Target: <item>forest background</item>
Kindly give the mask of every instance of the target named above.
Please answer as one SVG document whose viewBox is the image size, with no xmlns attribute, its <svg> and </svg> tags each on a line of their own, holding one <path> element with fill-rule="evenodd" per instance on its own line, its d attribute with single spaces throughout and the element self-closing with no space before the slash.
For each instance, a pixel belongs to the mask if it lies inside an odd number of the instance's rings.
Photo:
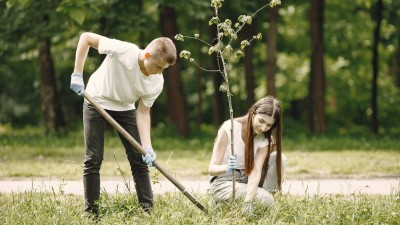
<svg viewBox="0 0 400 225">
<path fill-rule="evenodd" d="M 244 51 L 245 57 L 232 65 L 230 80 L 234 113 L 235 117 L 245 114 L 248 107 L 258 99 L 268 94 L 276 95 L 281 101 L 284 111 L 284 135 L 295 136 L 304 133 L 311 135 L 325 133 L 336 135 L 381 135 L 391 138 L 400 134 L 400 37 L 400 2 L 392 0 L 357 0 L 353 1 L 335 0 L 316 0 L 304 1 L 284 0 L 281 6 L 262 10 L 253 19 L 253 23 L 245 27 L 239 35 L 239 39 L 249 39 L 258 33 L 262 33 L 262 40 L 254 41 Z M 173 39 L 176 34 L 192 35 L 199 34 L 202 39 L 212 42 L 216 28 L 207 24 L 213 13 L 208 0 L 132 0 L 47 0 L 43 1 L 25 0 L 0 0 L 0 123 L 3 128 L 43 127 L 44 133 L 63 133 L 82 128 L 82 99 L 69 89 L 70 78 L 74 65 L 75 51 L 80 34 L 85 31 L 94 32 L 108 37 L 132 42 L 143 48 L 153 39 L 160 36 L 167 36 Z M 178 59 L 176 65 L 164 71 L 164 90 L 152 109 L 152 123 L 155 128 L 167 128 L 184 137 L 195 135 L 197 130 L 210 126 L 218 127 L 229 115 L 225 93 L 218 91 L 224 79 L 217 73 L 206 73 L 187 61 Z M 220 17 L 234 20 L 241 14 L 249 15 L 269 2 L 226 0 L 220 12 Z M 193 57 L 205 68 L 215 68 L 218 63 L 213 55 L 209 56 L 207 47 L 193 40 L 176 43 L 179 51 L 186 49 L 191 51 Z M 92 48 L 85 65 L 84 77 L 85 83 L 105 57 Z"/>
</svg>

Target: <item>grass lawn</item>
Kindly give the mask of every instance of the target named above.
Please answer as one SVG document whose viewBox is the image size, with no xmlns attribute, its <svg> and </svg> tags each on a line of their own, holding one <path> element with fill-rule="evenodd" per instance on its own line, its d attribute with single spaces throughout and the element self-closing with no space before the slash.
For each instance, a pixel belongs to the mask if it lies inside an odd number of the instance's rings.
<svg viewBox="0 0 400 225">
<path fill-rule="evenodd" d="M 118 194 L 114 195 L 101 195 L 100 217 L 96 222 L 85 218 L 82 213 L 83 202 L 80 196 L 51 193 L 24 192 L 26 193 L 0 194 L 0 224 L 7 224 L 180 224 L 184 225 L 189 224 L 292 224 L 300 225 L 317 224 L 389 224 L 394 225 L 400 223 L 400 192 L 387 196 L 352 195 L 348 196 L 336 195 L 312 196 L 303 196 L 279 195 L 275 197 L 275 203 L 268 209 L 256 203 L 253 214 L 249 214 L 242 211 L 243 206 L 241 201 L 234 203 L 216 205 L 209 195 L 199 195 L 195 197 L 208 209 L 208 214 L 203 213 L 182 195 L 178 193 L 173 193 L 156 196 L 154 210 L 150 216 L 140 211 L 135 195 Z"/>
<path fill-rule="evenodd" d="M 287 171 L 286 176 L 293 179 L 312 178 L 341 178 L 346 177 L 355 178 L 400 177 L 400 142 L 398 138 L 382 137 L 373 137 L 323 136 L 317 137 L 297 136 L 295 137 L 284 137 L 284 153 L 288 159 Z M 6 179 L 11 178 L 20 179 L 28 177 L 55 177 L 67 179 L 81 179 L 84 150 L 83 135 L 81 130 L 58 136 L 43 136 L 43 131 L 37 128 L 30 128 L 18 130 L 0 126 L 0 179 Z M 183 138 L 174 134 L 168 135 L 164 129 L 153 129 L 153 145 L 157 153 L 157 161 L 172 174 L 182 179 L 187 179 L 207 177 L 208 164 L 211 157 L 215 131 L 209 129 L 188 138 Z M 117 160 L 121 170 L 124 174 L 131 174 L 123 147 L 118 137 L 112 130 L 106 133 L 105 150 L 105 155 L 101 171 L 102 177 L 112 177 L 120 175 L 117 166 Z"/>
<path fill-rule="evenodd" d="M 21 193 L 0 194 L 0 224 L 400 224 L 400 190 L 388 196 L 378 196 L 358 194 L 346 195 L 324 195 L 306 196 L 276 195 L 274 204 L 268 210 L 261 205 L 255 205 L 254 213 L 250 215 L 241 211 L 243 207 L 241 202 L 216 205 L 209 194 L 196 194 L 195 198 L 208 209 L 209 213 L 205 214 L 198 209 L 185 197 L 179 193 L 156 195 L 154 211 L 149 215 L 140 212 L 135 194 L 121 194 L 111 195 L 101 193 L 101 216 L 97 222 L 82 217 L 83 201 L 81 196 L 67 195 L 59 190 L 52 193 L 45 193 L 29 191 Z M 288 159 L 287 172 L 286 176 L 292 179 L 315 178 L 340 178 L 344 177 L 355 178 L 400 177 L 400 147 L 399 139 L 385 136 L 368 137 L 328 136 L 292 136 L 284 137 L 284 152 Z M 0 126 L 0 179 L 19 179 L 37 177 L 55 177 L 69 179 L 82 179 L 83 135 L 81 130 L 58 136 L 43 136 L 41 129 L 33 128 L 18 130 Z M 170 172 L 180 179 L 207 178 L 207 169 L 216 132 L 207 130 L 187 138 L 182 138 L 161 129 L 153 131 L 153 145 L 157 152 L 157 161 Z M 129 174 L 129 168 L 124 151 L 116 134 L 108 131 L 106 137 L 105 158 L 101 172 L 103 177 L 113 177 L 120 176 L 117 166 L 117 160 L 123 173 Z M 156 171 L 150 170 L 153 177 Z M 164 179 L 161 174 L 158 179 Z"/>
</svg>

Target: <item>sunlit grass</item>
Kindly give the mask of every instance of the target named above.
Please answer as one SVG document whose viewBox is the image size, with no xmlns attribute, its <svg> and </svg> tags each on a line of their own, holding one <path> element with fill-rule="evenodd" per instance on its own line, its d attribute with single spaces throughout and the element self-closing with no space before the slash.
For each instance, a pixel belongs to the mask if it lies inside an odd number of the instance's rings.
<svg viewBox="0 0 400 225">
<path fill-rule="evenodd" d="M 215 204 L 209 194 L 195 195 L 196 199 L 208 210 L 207 214 L 200 210 L 180 193 L 172 193 L 155 196 L 155 206 L 150 216 L 144 213 L 139 209 L 136 194 L 118 194 L 110 195 L 105 193 L 101 194 L 100 215 L 97 221 L 85 218 L 83 212 L 83 202 L 80 196 L 66 195 L 59 192 L 47 193 L 28 191 L 23 193 L 0 194 L 0 224 L 7 224 L 144 224 L 281 224 L 399 224 L 400 218 L 400 195 L 398 191 L 388 196 L 378 196 L 358 194 L 348 195 L 306 195 L 302 196 L 282 195 L 276 195 L 274 204 L 268 209 L 257 203 L 252 214 L 248 214 L 242 211 L 243 206 L 242 202 L 226 204 Z"/>
<path fill-rule="evenodd" d="M 317 151 L 309 152 L 293 151 L 285 153 L 288 159 L 287 172 L 287 176 L 294 178 L 341 178 L 345 177 L 360 178 L 381 177 L 400 176 L 400 152 L 394 151 L 355 151 L 345 150 L 340 152 L 328 151 Z"/>
<path fill-rule="evenodd" d="M 373 138 L 338 136 L 306 136 L 302 135 L 294 136 L 284 137 L 284 152 L 288 159 L 287 176 L 293 179 L 302 178 L 324 178 L 347 177 L 358 178 L 400 176 L 400 144 L 398 139 L 387 136 L 377 136 Z M 53 135 L 45 136 L 40 128 L 14 129 L 0 126 L 0 178 L 49 177 L 57 177 L 67 179 L 81 179 L 84 154 L 83 131 L 79 130 L 59 135 Z M 205 127 L 201 128 L 197 134 L 193 134 L 187 138 L 182 137 L 164 127 L 158 127 L 153 130 L 153 145 L 157 153 L 157 161 L 172 174 L 183 179 L 191 179 L 201 177 L 207 177 L 208 164 L 211 157 L 213 143 L 215 136 L 215 128 Z M 105 177 L 112 177 L 120 175 L 115 159 L 119 162 L 121 171 L 126 175 L 130 175 L 130 169 L 126 157 L 125 151 L 116 133 L 112 131 L 107 131 L 105 141 L 105 155 L 101 171 L 101 175 Z M 156 171 L 151 170 L 153 177 Z"/>
<path fill-rule="evenodd" d="M 216 205 L 209 194 L 195 194 L 196 199 L 208 209 L 208 215 L 202 212 L 180 193 L 169 193 L 155 196 L 155 208 L 151 215 L 144 214 L 138 207 L 136 194 L 108 194 L 103 192 L 101 196 L 100 219 L 95 222 L 82 216 L 84 203 L 82 196 L 65 195 L 61 186 L 51 193 L 43 193 L 39 190 L 32 190 L 21 193 L 0 194 L 0 224 L 215 224 L 400 224 L 400 198 L 399 187 L 392 195 L 380 196 L 358 194 L 344 195 L 310 195 L 305 192 L 303 196 L 277 195 L 273 207 L 266 209 L 260 205 L 256 205 L 254 214 L 248 215 L 242 213 L 243 203 Z M 288 159 L 287 178 L 298 179 L 315 177 L 322 178 L 348 177 L 357 178 L 386 177 L 398 177 L 400 173 L 400 153 L 398 140 L 387 136 L 371 138 L 357 137 L 322 136 L 289 136 L 284 139 L 284 152 Z M 82 130 L 56 136 L 44 136 L 43 131 L 37 128 L 16 129 L 0 127 L 0 178 L 15 179 L 30 177 L 55 177 L 67 179 L 81 179 L 84 149 Z M 158 153 L 157 161 L 172 174 L 181 179 L 191 180 L 208 177 L 207 168 L 211 155 L 212 147 L 215 136 L 215 129 L 206 128 L 187 138 L 183 138 L 165 129 L 155 129 L 153 133 L 153 144 Z M 121 177 L 121 172 L 130 180 L 130 169 L 120 140 L 114 132 L 106 132 L 105 157 L 101 172 L 102 177 Z M 166 179 L 151 169 L 152 179 Z M 118 170 L 116 160 L 120 163 Z"/>
</svg>

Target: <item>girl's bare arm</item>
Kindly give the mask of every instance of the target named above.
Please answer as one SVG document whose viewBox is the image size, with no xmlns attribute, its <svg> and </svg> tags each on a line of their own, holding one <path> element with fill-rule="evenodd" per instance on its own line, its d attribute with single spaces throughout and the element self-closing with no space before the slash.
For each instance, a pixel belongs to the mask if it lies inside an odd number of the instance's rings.
<svg viewBox="0 0 400 225">
<path fill-rule="evenodd" d="M 267 155 L 267 146 L 263 148 L 259 149 L 256 155 L 255 160 L 255 164 L 253 169 L 249 175 L 248 177 L 247 192 L 245 198 L 245 202 L 247 202 L 252 201 L 257 191 L 258 185 L 260 181 L 261 177 L 261 171 L 265 160 Z"/>
<path fill-rule="evenodd" d="M 217 176 L 226 173 L 227 168 L 227 164 L 221 165 L 228 143 L 228 137 L 226 131 L 221 128 L 220 128 L 213 148 L 213 152 L 211 160 L 209 166 L 209 174 L 212 176 Z"/>
</svg>

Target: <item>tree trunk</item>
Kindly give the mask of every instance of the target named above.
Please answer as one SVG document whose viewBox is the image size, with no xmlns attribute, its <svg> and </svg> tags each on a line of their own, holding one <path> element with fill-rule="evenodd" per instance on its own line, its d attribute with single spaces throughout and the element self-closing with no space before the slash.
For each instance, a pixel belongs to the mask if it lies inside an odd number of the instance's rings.
<svg viewBox="0 0 400 225">
<path fill-rule="evenodd" d="M 201 74 L 199 74 L 196 76 L 197 84 L 197 88 L 198 100 L 197 104 L 196 123 L 198 126 L 202 124 L 203 122 L 203 94 L 205 89 L 204 80 Z"/>
<path fill-rule="evenodd" d="M 41 42 L 39 42 L 37 46 L 39 54 L 39 59 L 41 78 L 41 108 L 43 115 L 43 120 L 45 128 L 46 134 L 53 132 L 56 132 L 65 124 L 63 118 L 62 112 L 59 104 L 57 100 L 57 96 L 54 67 L 52 58 L 50 50 L 50 40 L 48 39 Z"/>
<path fill-rule="evenodd" d="M 270 7 L 269 12 L 270 17 L 269 20 L 269 27 L 267 35 L 267 58 L 266 62 L 267 66 L 266 70 L 267 80 L 267 94 L 270 95 L 275 96 L 277 95 L 275 85 L 275 77 L 277 68 L 276 63 L 277 59 L 276 55 L 277 41 L 277 26 L 279 18 L 279 12 L 278 14 L 279 7 L 275 6 L 277 7 Z"/>
<path fill-rule="evenodd" d="M 214 91 L 213 112 L 213 117 L 215 126 L 218 127 L 225 121 L 224 94 L 219 89 L 221 85 L 222 85 L 224 81 L 223 78 L 219 72 L 215 72 L 211 73 L 213 77 Z M 216 44 L 217 30 L 216 25 L 213 25 L 209 27 L 210 35 L 210 39 L 215 41 L 210 42 L 214 45 Z M 216 57 L 210 57 L 212 58 L 211 67 L 212 70 L 221 70 L 218 65 L 221 65 L 221 62 L 218 62 L 218 58 Z"/>
<path fill-rule="evenodd" d="M 309 88 L 309 127 L 312 132 L 317 133 L 322 133 L 326 130 L 325 117 L 325 101 L 324 97 L 325 93 L 325 85 L 324 62 L 323 56 L 324 52 L 323 45 L 323 34 L 324 0 L 311 0 L 310 20 L 311 34 L 312 53 L 311 58 L 311 70 Z"/>
<path fill-rule="evenodd" d="M 205 87 L 205 83 L 204 78 L 203 76 L 204 72 L 200 70 L 196 70 L 198 71 L 196 75 L 197 87 L 197 92 L 198 98 L 197 105 L 196 122 L 199 127 L 203 122 L 203 100 Z M 204 32 L 203 25 L 202 27 L 203 21 L 201 20 L 197 20 L 198 27 L 201 29 L 201 32 Z M 198 64 L 201 65 L 203 64 L 201 59 L 203 58 L 201 57 L 198 57 Z M 198 48 L 198 54 L 199 56 L 202 54 L 201 49 L 202 48 Z"/>
<path fill-rule="evenodd" d="M 377 4 L 376 5 L 376 10 L 373 14 L 373 18 L 374 18 L 376 22 L 376 26 L 374 30 L 373 56 L 372 59 L 373 72 L 372 87 L 371 105 L 372 109 L 372 113 L 371 124 L 372 132 L 376 134 L 379 132 L 378 114 L 377 97 L 377 93 L 378 89 L 377 85 L 379 66 L 379 53 L 378 51 L 380 35 L 380 30 L 382 18 L 382 14 L 383 2 L 382 0 L 378 0 Z"/>
<path fill-rule="evenodd" d="M 136 0 L 136 10 L 137 10 L 136 12 L 140 15 L 142 13 L 143 7 L 143 0 Z M 142 29 L 140 30 L 139 41 L 140 45 L 143 46 L 145 42 L 144 35 L 144 33 Z M 133 22 L 135 22 L 134 20 Z"/>
<path fill-rule="evenodd" d="M 169 116 L 171 120 L 176 126 L 180 134 L 184 136 L 188 136 L 190 132 L 189 128 L 188 117 L 186 111 L 186 104 L 183 91 L 181 76 L 181 66 L 179 57 L 178 57 L 175 65 L 169 68 L 164 71 L 164 76 L 166 83 L 167 88 L 168 104 Z M 172 40 L 175 40 L 174 35 L 178 33 L 177 20 L 176 13 L 174 9 L 169 6 L 163 6 L 160 12 L 159 17 L 161 29 L 164 36 L 168 37 Z M 178 45 L 177 50 L 179 54 Z"/>
<path fill-rule="evenodd" d="M 396 67 L 395 73 L 396 79 L 395 77 L 396 81 L 396 85 L 399 89 L 400 87 L 400 34 L 398 37 L 398 47 L 395 60 L 395 66 L 396 64 L 395 69 Z"/>
<path fill-rule="evenodd" d="M 255 87 L 254 80 L 253 57 L 253 45 L 252 45 L 245 47 L 245 55 L 244 59 L 245 69 L 246 84 L 247 100 L 247 105 L 249 109 L 255 102 L 254 91 Z M 254 20 L 253 23 L 249 25 L 244 26 L 243 29 L 243 33 L 245 37 L 245 39 L 250 40 L 254 35 Z"/>
</svg>

